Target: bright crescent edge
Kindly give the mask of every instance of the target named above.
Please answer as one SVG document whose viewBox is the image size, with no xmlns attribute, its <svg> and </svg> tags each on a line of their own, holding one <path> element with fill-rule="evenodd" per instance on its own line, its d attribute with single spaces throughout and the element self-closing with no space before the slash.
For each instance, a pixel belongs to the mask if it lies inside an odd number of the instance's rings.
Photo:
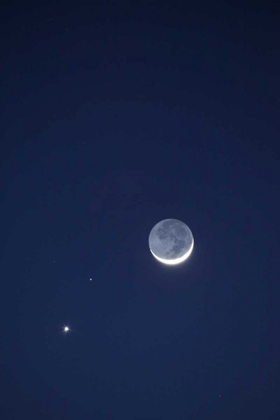
<svg viewBox="0 0 280 420">
<path fill-rule="evenodd" d="M 150 247 L 150 250 L 153 256 L 159 261 L 165 264 L 170 265 L 176 265 L 183 262 L 184 261 L 189 257 L 192 252 L 194 245 L 194 239 L 190 248 L 182 257 L 173 260 L 169 260 L 163 259 L 155 255 L 151 249 Z"/>
</svg>

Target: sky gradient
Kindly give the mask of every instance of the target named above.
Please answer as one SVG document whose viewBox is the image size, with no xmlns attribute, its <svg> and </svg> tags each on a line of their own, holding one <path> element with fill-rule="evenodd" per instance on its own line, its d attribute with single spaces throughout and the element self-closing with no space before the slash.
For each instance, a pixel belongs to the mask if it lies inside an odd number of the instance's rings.
<svg viewBox="0 0 280 420">
<path fill-rule="evenodd" d="M 1 7 L 1 215 L 2 225 L 1 280 L 1 393 L 0 416 L 2 420 L 35 419 L 160 420 L 211 419 L 220 420 L 277 419 L 280 413 L 279 392 L 280 341 L 279 336 L 279 217 L 280 147 L 279 112 L 280 98 L 279 7 L 274 3 L 220 2 L 124 2 L 105 1 L 99 4 L 59 2 L 11 3 Z M 193 231 L 195 246 L 190 258 L 180 266 L 166 266 L 155 260 L 149 250 L 148 237 L 153 226 L 166 217 L 182 220 Z M 65 325 L 71 329 L 66 335 L 63 329 Z"/>
</svg>

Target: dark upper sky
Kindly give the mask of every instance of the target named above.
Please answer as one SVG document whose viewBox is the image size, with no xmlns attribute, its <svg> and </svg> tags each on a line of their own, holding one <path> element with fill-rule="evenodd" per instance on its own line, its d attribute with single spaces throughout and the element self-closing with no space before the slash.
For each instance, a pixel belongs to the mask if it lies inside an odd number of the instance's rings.
<svg viewBox="0 0 280 420">
<path fill-rule="evenodd" d="M 239 2 L 227 2 L 103 1 L 102 5 L 50 1 L 46 2 L 11 2 L 1 9 L 1 210 L 2 229 L 1 276 L 1 420 L 36 419 L 158 420 L 213 419 L 218 420 L 277 419 L 280 413 L 279 394 L 280 341 L 279 336 L 279 286 L 280 142 L 279 117 L 280 95 L 279 10 L 276 5 Z M 192 229 L 196 246 L 189 260 L 177 267 L 163 266 L 152 257 L 148 247 L 148 235 L 155 223 L 169 217 L 182 220 Z M 65 336 L 62 325 L 69 325 L 71 332 Z"/>
</svg>

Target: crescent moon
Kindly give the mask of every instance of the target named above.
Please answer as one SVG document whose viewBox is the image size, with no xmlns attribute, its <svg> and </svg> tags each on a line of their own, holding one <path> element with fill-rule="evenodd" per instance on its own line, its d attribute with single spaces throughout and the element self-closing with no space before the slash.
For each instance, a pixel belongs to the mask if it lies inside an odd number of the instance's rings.
<svg viewBox="0 0 280 420">
<path fill-rule="evenodd" d="M 165 219 L 154 226 L 149 235 L 149 247 L 152 254 L 156 259 L 162 263 L 169 265 L 176 265 L 181 263 L 187 259 L 193 251 L 194 241 L 192 233 L 188 226 L 179 220 L 173 219 Z"/>
</svg>

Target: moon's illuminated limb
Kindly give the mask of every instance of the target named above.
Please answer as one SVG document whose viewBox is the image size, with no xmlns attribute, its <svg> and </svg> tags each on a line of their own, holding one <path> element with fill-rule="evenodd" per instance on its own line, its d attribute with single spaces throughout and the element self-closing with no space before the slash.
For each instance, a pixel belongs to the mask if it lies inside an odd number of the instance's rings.
<svg viewBox="0 0 280 420">
<path fill-rule="evenodd" d="M 194 240 L 192 240 L 192 243 L 190 249 L 182 256 L 176 259 L 170 260 L 165 259 L 161 258 L 156 255 L 155 254 L 150 247 L 150 250 L 153 256 L 159 261 L 165 264 L 170 265 L 176 265 L 183 262 L 184 261 L 189 257 L 192 252 L 194 245 Z"/>
</svg>

